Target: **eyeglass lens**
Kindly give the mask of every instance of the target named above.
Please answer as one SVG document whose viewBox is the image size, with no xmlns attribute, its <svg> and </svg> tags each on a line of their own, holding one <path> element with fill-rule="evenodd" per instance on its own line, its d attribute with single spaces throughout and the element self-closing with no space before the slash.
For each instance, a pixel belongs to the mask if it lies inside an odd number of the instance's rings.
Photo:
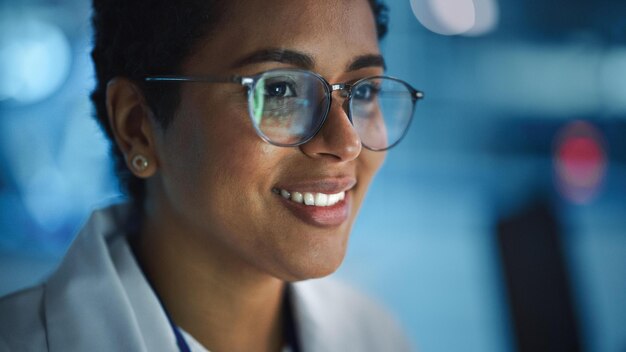
<svg viewBox="0 0 626 352">
<path fill-rule="evenodd" d="M 386 149 L 396 144 L 404 135 L 410 123 L 414 108 L 412 93 L 404 83 L 388 78 L 372 78 L 360 82 L 353 87 L 350 108 L 353 124 L 364 145 L 375 150 Z"/>
<path fill-rule="evenodd" d="M 249 109 L 255 127 L 261 136 L 271 143 L 284 146 L 297 145 L 313 137 L 321 127 L 324 115 L 328 112 L 330 101 L 330 89 L 321 78 L 314 74 L 303 71 L 285 71 L 267 72 L 257 79 L 249 95 Z M 388 78 L 373 78 L 360 81 L 352 88 L 352 96 L 349 106 L 352 122 L 364 145 L 370 149 L 382 150 L 394 145 L 402 138 L 411 120 L 414 104 L 411 91 L 403 82 Z"/>
<path fill-rule="evenodd" d="M 327 97 L 327 88 L 315 76 L 296 71 L 292 72 L 267 72 L 258 79 L 249 97 L 249 106 L 252 118 L 256 128 L 269 142 L 280 145 L 296 145 L 303 141 L 309 139 L 318 130 L 322 123 L 321 117 L 327 109 L 329 103 Z"/>
</svg>

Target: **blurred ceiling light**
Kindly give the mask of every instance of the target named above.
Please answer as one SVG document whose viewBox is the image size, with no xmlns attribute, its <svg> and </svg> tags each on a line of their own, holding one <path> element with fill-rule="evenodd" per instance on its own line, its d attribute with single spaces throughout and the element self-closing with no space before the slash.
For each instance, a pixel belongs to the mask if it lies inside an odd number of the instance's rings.
<svg viewBox="0 0 626 352">
<path fill-rule="evenodd" d="M 554 160 L 557 188 L 564 197 L 573 203 L 582 204 L 588 203 L 595 198 L 604 180 L 607 163 L 607 159 L 604 147 L 604 140 L 601 133 L 590 123 L 583 121 L 575 121 L 568 124 L 557 134 L 554 155 Z"/>
<path fill-rule="evenodd" d="M 602 96 L 605 100 L 606 106 L 620 114 L 626 111 L 626 47 L 617 47 L 608 51 L 602 64 L 602 72 L 601 76 L 602 82 Z"/>
<path fill-rule="evenodd" d="M 419 22 L 432 32 L 443 35 L 460 35 L 477 36 L 482 35 L 494 29 L 498 22 L 499 16 L 499 11 L 496 0 L 410 0 L 412 10 Z"/>
<path fill-rule="evenodd" d="M 603 48 L 583 43 L 516 43 L 501 41 L 487 43 L 477 52 L 476 57 L 472 59 L 476 66 L 472 77 L 480 77 L 480 88 L 465 86 L 461 88 L 475 90 L 479 101 L 485 106 L 502 112 L 506 111 L 514 116 L 521 114 L 567 119 L 572 116 L 596 115 L 599 111 L 605 112 L 609 106 L 602 95 L 600 70 L 603 56 Z M 465 81 L 457 78 L 458 83 Z"/>
<path fill-rule="evenodd" d="M 38 102 L 48 97 L 60 88 L 67 78 L 70 69 L 71 59 L 71 49 L 68 40 L 60 28 L 54 25 L 34 18 L 26 19 L 22 18 L 8 19 L 4 18 L 0 24 L 0 95 L 0 101 L 13 100 L 25 104 Z"/>
</svg>

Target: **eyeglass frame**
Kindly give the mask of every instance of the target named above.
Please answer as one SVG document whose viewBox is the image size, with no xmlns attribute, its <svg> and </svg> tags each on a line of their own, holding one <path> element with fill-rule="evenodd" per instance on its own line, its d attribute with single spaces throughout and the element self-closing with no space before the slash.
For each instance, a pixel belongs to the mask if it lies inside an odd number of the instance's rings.
<svg viewBox="0 0 626 352">
<path fill-rule="evenodd" d="M 256 133 L 261 139 L 270 144 L 281 147 L 294 147 L 302 145 L 313 139 L 319 132 L 325 124 L 332 106 L 332 93 L 336 91 L 345 92 L 344 98 L 346 103 L 348 101 L 346 114 L 351 124 L 354 128 L 351 109 L 352 87 L 356 86 L 364 81 L 383 78 L 392 80 L 402 84 L 409 90 L 412 101 L 412 107 L 409 121 L 401 136 L 392 144 L 384 148 L 373 148 L 364 143 L 361 137 L 361 144 L 366 148 L 373 151 L 385 151 L 397 145 L 405 136 L 412 122 L 417 101 L 424 99 L 424 93 L 416 89 L 406 82 L 398 78 L 382 75 L 369 76 L 359 79 L 353 83 L 337 83 L 331 84 L 322 76 L 315 72 L 307 70 L 294 68 L 278 68 L 261 72 L 252 76 L 233 75 L 224 77 L 216 75 L 152 75 L 146 76 L 142 79 L 147 82 L 180 82 L 203 83 L 231 83 L 238 84 L 245 87 L 248 98 L 248 114 L 255 129 Z M 270 140 L 260 129 L 254 121 L 250 104 L 250 95 L 260 78 L 268 73 L 280 71 L 297 72 L 311 74 L 320 80 L 323 84 L 328 102 L 326 110 L 323 114 L 319 125 L 311 135 L 303 140 L 293 144 L 278 143 Z"/>
</svg>

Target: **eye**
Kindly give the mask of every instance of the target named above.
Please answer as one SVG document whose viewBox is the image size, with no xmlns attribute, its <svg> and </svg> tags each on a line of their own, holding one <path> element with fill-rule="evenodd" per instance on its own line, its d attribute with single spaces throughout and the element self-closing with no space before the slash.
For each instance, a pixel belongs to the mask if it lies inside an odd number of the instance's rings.
<svg viewBox="0 0 626 352">
<path fill-rule="evenodd" d="M 295 89 L 291 83 L 282 81 L 284 82 L 279 82 L 267 83 L 265 91 L 265 95 L 269 97 L 295 97 L 296 93 Z"/>
<path fill-rule="evenodd" d="M 353 99 L 370 101 L 373 100 L 380 90 L 379 88 L 372 83 L 368 82 L 365 82 L 354 89 L 353 94 Z"/>
</svg>

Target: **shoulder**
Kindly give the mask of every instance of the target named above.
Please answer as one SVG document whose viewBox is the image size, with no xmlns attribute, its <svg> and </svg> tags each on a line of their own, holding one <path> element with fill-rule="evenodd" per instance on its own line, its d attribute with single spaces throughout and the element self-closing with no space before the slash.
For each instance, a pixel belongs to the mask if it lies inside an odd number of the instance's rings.
<svg viewBox="0 0 626 352">
<path fill-rule="evenodd" d="M 43 351 L 47 350 L 43 301 L 44 286 L 40 285 L 14 293 L 4 297 L 0 298 L 0 351 Z"/>
<path fill-rule="evenodd" d="M 353 351 L 378 351 L 382 350 L 397 351 L 411 351 L 410 345 L 402 329 L 394 317 L 376 301 L 346 284 L 334 279 L 322 279 L 302 282 L 293 284 L 294 306 L 296 319 L 302 340 L 314 340 L 310 337 L 315 335 L 315 339 L 328 341 L 326 346 L 313 350 L 323 350 L 327 348 L 334 350 Z M 308 346 L 310 341 L 303 341 L 304 345 Z"/>
<path fill-rule="evenodd" d="M 0 298 L 0 352 L 9 351 L 46 351 L 55 347 L 54 338 L 67 336 L 80 333 L 87 324 L 77 323 L 78 319 L 82 317 L 84 312 L 92 312 L 102 307 L 104 301 L 109 302 L 114 300 L 112 292 L 117 293 L 115 284 L 119 281 L 116 269 L 108 247 L 123 238 L 119 230 L 128 212 L 126 205 L 118 205 L 94 212 L 73 242 L 60 264 L 44 283 Z M 111 305 L 101 308 L 103 312 L 115 311 L 116 306 Z M 98 300 L 90 299 L 98 296 Z"/>
</svg>

